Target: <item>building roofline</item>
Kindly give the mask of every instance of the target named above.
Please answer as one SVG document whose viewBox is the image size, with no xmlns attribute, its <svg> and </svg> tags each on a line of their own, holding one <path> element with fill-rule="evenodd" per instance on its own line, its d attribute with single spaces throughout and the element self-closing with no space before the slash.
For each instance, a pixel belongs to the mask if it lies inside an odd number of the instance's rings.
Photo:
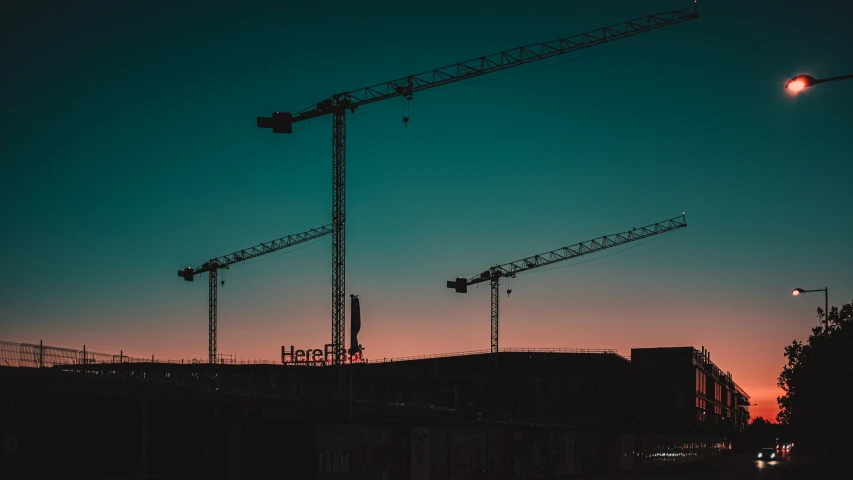
<svg viewBox="0 0 853 480">
<path fill-rule="evenodd" d="M 627 360 L 614 349 L 586 349 L 564 348 L 525 348 L 507 347 L 499 349 L 498 353 L 546 353 L 569 354 L 607 354 L 614 355 Z M 445 358 L 491 354 L 491 350 L 476 350 L 446 353 L 430 354 L 415 356 L 398 357 L 370 360 L 366 363 L 384 363 L 406 361 Z"/>
</svg>

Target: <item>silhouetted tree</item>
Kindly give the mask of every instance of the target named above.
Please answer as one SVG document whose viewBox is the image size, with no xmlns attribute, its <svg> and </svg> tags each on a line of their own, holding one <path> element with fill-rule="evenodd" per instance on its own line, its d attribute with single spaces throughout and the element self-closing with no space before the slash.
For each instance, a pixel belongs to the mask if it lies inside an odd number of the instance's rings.
<svg viewBox="0 0 853 480">
<path fill-rule="evenodd" d="M 751 422 L 750 427 L 753 428 L 760 428 L 765 427 L 771 425 L 771 422 L 767 421 L 767 420 L 760 416 L 758 416 Z"/>
<path fill-rule="evenodd" d="M 795 341 L 784 349 L 788 361 L 778 379 L 778 385 L 786 393 L 777 399 L 780 409 L 776 419 L 781 423 L 790 426 L 800 442 L 818 450 L 826 451 L 841 450 L 843 445 L 851 443 L 853 436 L 850 407 L 851 403 L 850 385 L 853 380 L 853 302 L 842 306 L 840 310 L 833 306 L 827 317 L 828 327 L 819 326 L 814 328 L 806 343 Z M 823 319 L 826 313 L 818 307 L 818 318 Z"/>
<path fill-rule="evenodd" d="M 760 416 L 753 419 L 753 421 L 746 427 L 742 433 L 733 436 L 733 448 L 739 452 L 753 452 L 758 449 L 766 447 L 772 447 L 776 445 L 777 438 L 784 442 L 789 437 L 783 425 L 774 424 Z"/>
</svg>

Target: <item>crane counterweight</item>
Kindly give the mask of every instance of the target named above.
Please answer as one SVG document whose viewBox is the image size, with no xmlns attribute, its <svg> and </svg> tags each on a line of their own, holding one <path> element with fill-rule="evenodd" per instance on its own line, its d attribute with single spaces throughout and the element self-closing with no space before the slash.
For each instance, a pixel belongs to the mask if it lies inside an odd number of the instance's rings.
<svg viewBox="0 0 853 480">
<path fill-rule="evenodd" d="M 178 276 L 184 278 L 185 281 L 193 282 L 194 273 L 194 269 L 190 267 L 188 267 L 183 270 L 179 270 L 178 272 Z"/>
</svg>

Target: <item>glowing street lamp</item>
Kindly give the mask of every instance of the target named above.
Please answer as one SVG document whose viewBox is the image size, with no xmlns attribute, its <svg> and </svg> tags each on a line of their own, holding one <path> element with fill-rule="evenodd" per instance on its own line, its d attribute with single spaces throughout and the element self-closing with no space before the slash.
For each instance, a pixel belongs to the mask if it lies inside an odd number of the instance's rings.
<svg viewBox="0 0 853 480">
<path fill-rule="evenodd" d="M 827 82 L 853 78 L 853 75 L 846 75 L 821 79 L 817 79 L 809 75 L 799 75 L 786 82 L 785 88 L 790 92 L 795 94 L 800 92 L 807 88 L 817 84 Z"/>
<path fill-rule="evenodd" d="M 825 292 L 825 310 L 824 323 L 825 329 L 828 329 L 828 287 L 827 287 L 823 289 L 806 290 L 799 288 L 792 290 L 791 294 L 794 296 L 798 296 L 802 293 L 819 292 Z"/>
</svg>

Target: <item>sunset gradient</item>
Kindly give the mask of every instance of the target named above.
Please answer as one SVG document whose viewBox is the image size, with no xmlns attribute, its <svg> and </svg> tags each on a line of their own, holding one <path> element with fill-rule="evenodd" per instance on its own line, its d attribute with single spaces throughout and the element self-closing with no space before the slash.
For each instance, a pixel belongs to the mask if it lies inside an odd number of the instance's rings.
<svg viewBox="0 0 853 480">
<path fill-rule="evenodd" d="M 611 256 L 612 251 L 520 274 L 501 298 L 501 347 L 614 348 L 627 357 L 632 347 L 703 346 L 753 399 L 752 415 L 775 419 L 784 346 L 808 336 L 824 299 L 818 294 L 791 296 L 792 288 L 830 288 L 830 306 L 851 301 L 853 147 L 850 142 L 853 90 L 841 84 L 790 95 L 780 85 L 801 71 L 828 76 L 850 70 L 848 44 L 828 37 L 851 34 L 844 16 L 832 14 L 834 2 L 815 2 L 806 12 L 776 3 L 769 20 L 764 7 L 728 0 L 700 4 L 701 19 L 509 74 L 499 74 L 416 95 L 411 103 L 395 98 L 359 109 L 348 121 L 347 292 L 361 296 L 361 341 L 370 359 L 489 349 L 489 291 L 485 284 L 462 296 L 444 287 L 447 280 L 476 274 L 493 265 L 687 213 L 688 227 Z M 510 1 L 436 2 L 430 11 L 384 0 L 362 4 L 328 1 L 304 8 L 271 1 L 266 8 L 238 7 L 231 2 L 206 2 L 203 10 L 178 2 L 166 10 L 106 3 L 93 10 L 53 1 L 54 11 L 21 2 L 4 22 L 8 48 L 3 125 L 4 160 L 0 171 L 4 264 L 0 280 L 0 340 L 172 359 L 207 358 L 207 276 L 188 284 L 175 271 L 232 251 L 331 222 L 331 119 L 299 123 L 291 135 L 276 135 L 255 127 L 255 117 L 277 110 L 297 111 L 343 89 L 356 88 L 513 46 L 578 33 L 649 13 L 690 5 L 675 1 L 531 2 L 520 12 Z M 327 237 L 224 270 L 219 295 L 219 352 L 244 359 L 278 360 L 283 344 L 320 348 L 330 340 L 331 239 Z M 337 14 L 316 22 L 332 4 Z"/>
</svg>

